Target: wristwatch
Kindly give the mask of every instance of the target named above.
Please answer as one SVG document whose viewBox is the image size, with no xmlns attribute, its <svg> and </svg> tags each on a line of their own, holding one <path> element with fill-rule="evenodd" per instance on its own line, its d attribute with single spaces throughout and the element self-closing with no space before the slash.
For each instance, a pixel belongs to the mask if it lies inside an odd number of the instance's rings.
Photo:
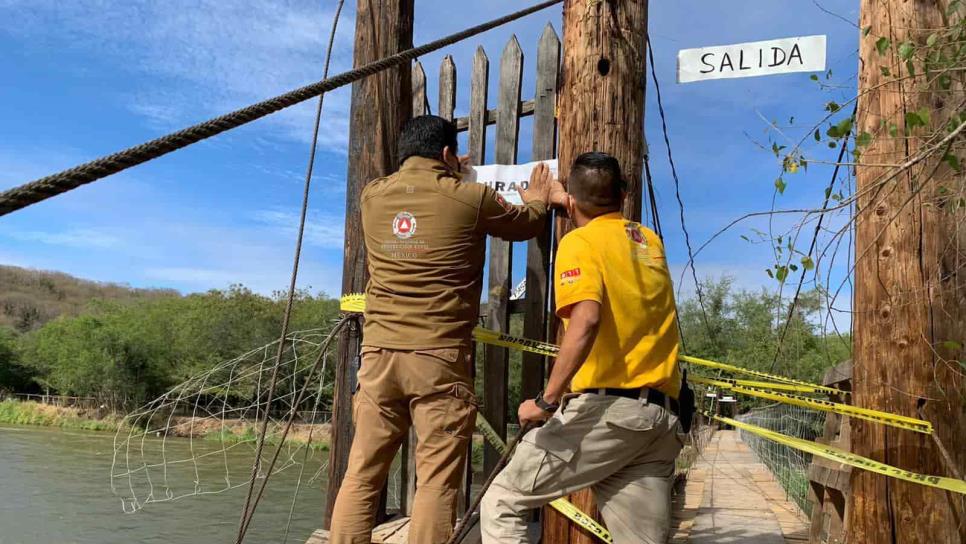
<svg viewBox="0 0 966 544">
<path fill-rule="evenodd" d="M 554 413 L 559 407 L 559 403 L 555 403 L 551 404 L 544 400 L 543 395 L 543 391 L 540 391 L 536 396 L 534 400 L 535 404 L 542 410 L 549 413 Z"/>
</svg>

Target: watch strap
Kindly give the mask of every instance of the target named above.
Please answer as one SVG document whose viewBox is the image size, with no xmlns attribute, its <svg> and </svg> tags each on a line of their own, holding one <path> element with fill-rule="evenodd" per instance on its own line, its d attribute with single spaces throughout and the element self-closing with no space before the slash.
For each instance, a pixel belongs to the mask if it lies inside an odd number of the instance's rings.
<svg viewBox="0 0 966 544">
<path fill-rule="evenodd" d="M 542 410 L 546 412 L 553 413 L 559 408 L 559 404 L 552 404 L 547 402 L 543 397 L 543 391 L 539 392 L 534 399 L 535 404 Z"/>
</svg>

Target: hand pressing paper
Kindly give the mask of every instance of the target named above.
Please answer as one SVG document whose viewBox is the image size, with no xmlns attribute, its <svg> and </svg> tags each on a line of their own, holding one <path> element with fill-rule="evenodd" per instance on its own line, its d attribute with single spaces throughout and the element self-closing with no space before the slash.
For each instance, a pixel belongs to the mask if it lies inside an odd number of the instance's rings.
<svg viewBox="0 0 966 544">
<path fill-rule="evenodd" d="M 467 170 L 463 177 L 463 181 L 483 183 L 493 188 L 508 202 L 515 205 L 522 205 L 523 203 L 517 188 L 527 189 L 531 173 L 535 166 L 542 162 L 548 165 L 555 180 L 557 176 L 557 159 L 543 161 L 538 161 L 517 165 L 494 165 L 472 166 Z"/>
</svg>

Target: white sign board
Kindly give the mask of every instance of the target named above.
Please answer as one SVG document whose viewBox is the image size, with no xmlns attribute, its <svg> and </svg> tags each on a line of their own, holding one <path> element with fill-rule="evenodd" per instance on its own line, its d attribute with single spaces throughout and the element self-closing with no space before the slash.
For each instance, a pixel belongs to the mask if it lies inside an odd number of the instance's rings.
<svg viewBox="0 0 966 544">
<path fill-rule="evenodd" d="M 464 177 L 462 181 L 482 183 L 488 185 L 498 192 L 507 202 L 517 205 L 521 205 L 522 201 L 516 187 L 524 189 L 528 186 L 530 175 L 534 167 L 542 161 L 550 167 L 552 177 L 557 178 L 557 160 L 538 161 L 517 165 L 493 165 L 473 166 Z"/>
<path fill-rule="evenodd" d="M 817 35 L 737 44 L 680 50 L 678 54 L 678 83 L 685 83 L 705 80 L 761 76 L 798 72 L 824 71 L 826 63 L 826 35 Z"/>
</svg>

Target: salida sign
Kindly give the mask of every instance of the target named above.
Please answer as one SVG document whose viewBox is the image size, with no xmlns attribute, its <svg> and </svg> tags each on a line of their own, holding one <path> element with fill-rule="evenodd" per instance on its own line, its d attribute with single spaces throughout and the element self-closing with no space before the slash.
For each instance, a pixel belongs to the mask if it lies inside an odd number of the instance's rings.
<svg viewBox="0 0 966 544">
<path fill-rule="evenodd" d="M 678 56 L 678 82 L 683 83 L 714 79 L 749 77 L 798 72 L 824 71 L 826 62 L 826 37 L 821 35 L 791 38 L 680 50 Z"/>
</svg>

